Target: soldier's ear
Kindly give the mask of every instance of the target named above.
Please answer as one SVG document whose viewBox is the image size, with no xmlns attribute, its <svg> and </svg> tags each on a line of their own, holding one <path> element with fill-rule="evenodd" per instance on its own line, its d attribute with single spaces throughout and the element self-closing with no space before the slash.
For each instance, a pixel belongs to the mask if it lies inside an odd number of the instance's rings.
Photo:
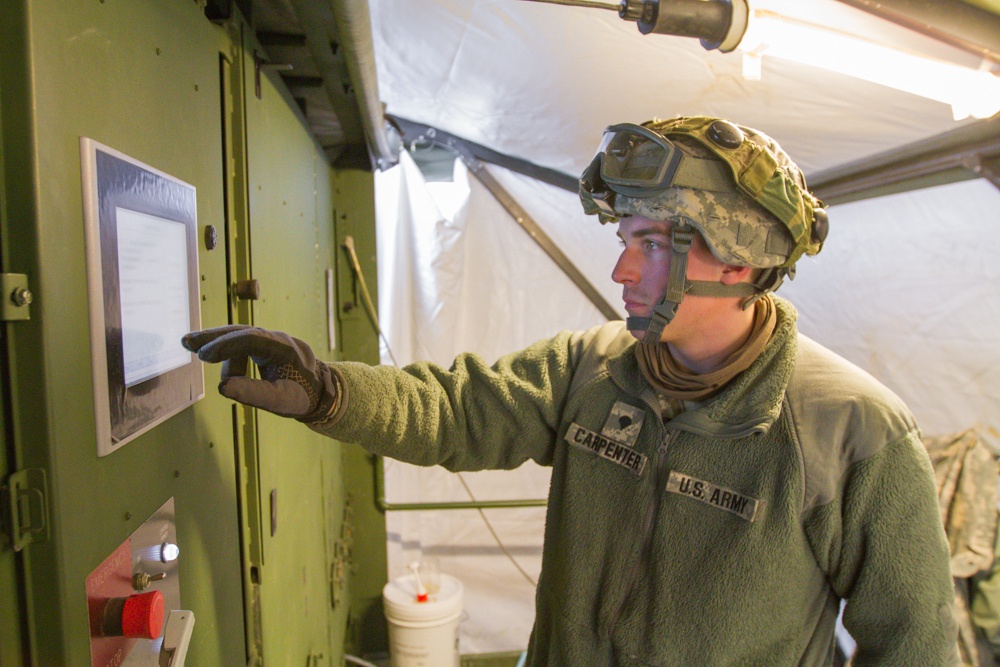
<svg viewBox="0 0 1000 667">
<path fill-rule="evenodd" d="M 753 271 L 751 267 L 726 264 L 723 268 L 721 282 L 726 285 L 730 285 L 749 280 Z"/>
</svg>

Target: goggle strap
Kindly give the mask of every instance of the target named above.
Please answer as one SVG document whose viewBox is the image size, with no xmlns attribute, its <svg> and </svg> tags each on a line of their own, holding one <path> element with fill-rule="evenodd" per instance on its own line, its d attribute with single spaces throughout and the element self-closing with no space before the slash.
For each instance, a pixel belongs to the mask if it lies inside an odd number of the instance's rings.
<svg viewBox="0 0 1000 667">
<path fill-rule="evenodd" d="M 729 167 L 723 162 L 712 159 L 702 159 L 685 156 L 681 159 L 669 187 L 675 187 L 718 192 L 733 192 L 738 190 Z"/>
</svg>

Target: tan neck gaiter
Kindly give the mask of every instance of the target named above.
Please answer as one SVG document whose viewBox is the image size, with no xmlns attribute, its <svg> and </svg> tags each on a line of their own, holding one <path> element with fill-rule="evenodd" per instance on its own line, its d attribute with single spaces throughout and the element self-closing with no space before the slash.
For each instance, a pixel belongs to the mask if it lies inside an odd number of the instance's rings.
<svg viewBox="0 0 1000 667">
<path fill-rule="evenodd" d="M 683 400 L 700 401 L 713 396 L 738 374 L 748 368 L 758 357 L 772 336 L 777 320 L 776 308 L 769 293 L 756 301 L 753 325 L 749 338 L 715 370 L 704 374 L 697 374 L 681 367 L 673 358 L 666 343 L 653 343 L 639 342 L 636 347 L 636 356 L 643 375 L 656 390 L 667 396 Z"/>
</svg>

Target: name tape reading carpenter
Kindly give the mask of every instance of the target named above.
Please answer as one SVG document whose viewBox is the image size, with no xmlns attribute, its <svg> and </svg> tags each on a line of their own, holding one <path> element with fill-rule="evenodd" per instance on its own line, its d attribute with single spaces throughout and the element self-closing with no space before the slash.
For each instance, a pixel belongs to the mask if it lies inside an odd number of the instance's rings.
<svg viewBox="0 0 1000 667">
<path fill-rule="evenodd" d="M 610 439 L 574 423 L 570 427 L 565 437 L 566 441 L 575 446 L 589 451 L 617 464 L 640 476 L 644 473 L 648 458 L 644 455 L 623 444 Z"/>
</svg>

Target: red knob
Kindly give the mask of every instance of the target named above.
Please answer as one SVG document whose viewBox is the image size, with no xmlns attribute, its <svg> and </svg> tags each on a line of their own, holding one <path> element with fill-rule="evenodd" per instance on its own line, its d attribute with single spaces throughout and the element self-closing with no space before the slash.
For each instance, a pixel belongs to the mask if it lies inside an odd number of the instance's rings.
<svg viewBox="0 0 1000 667">
<path fill-rule="evenodd" d="M 126 598 L 112 598 L 105 606 L 103 629 L 104 636 L 123 636 L 131 638 L 157 639 L 162 633 L 165 614 L 165 605 L 161 591 L 151 591 L 145 593 L 133 595 Z"/>
<path fill-rule="evenodd" d="M 125 600 L 122 616 L 122 628 L 124 637 L 155 639 L 161 636 L 165 614 L 165 606 L 161 591 L 152 591 L 145 593 L 131 596 Z"/>
</svg>

